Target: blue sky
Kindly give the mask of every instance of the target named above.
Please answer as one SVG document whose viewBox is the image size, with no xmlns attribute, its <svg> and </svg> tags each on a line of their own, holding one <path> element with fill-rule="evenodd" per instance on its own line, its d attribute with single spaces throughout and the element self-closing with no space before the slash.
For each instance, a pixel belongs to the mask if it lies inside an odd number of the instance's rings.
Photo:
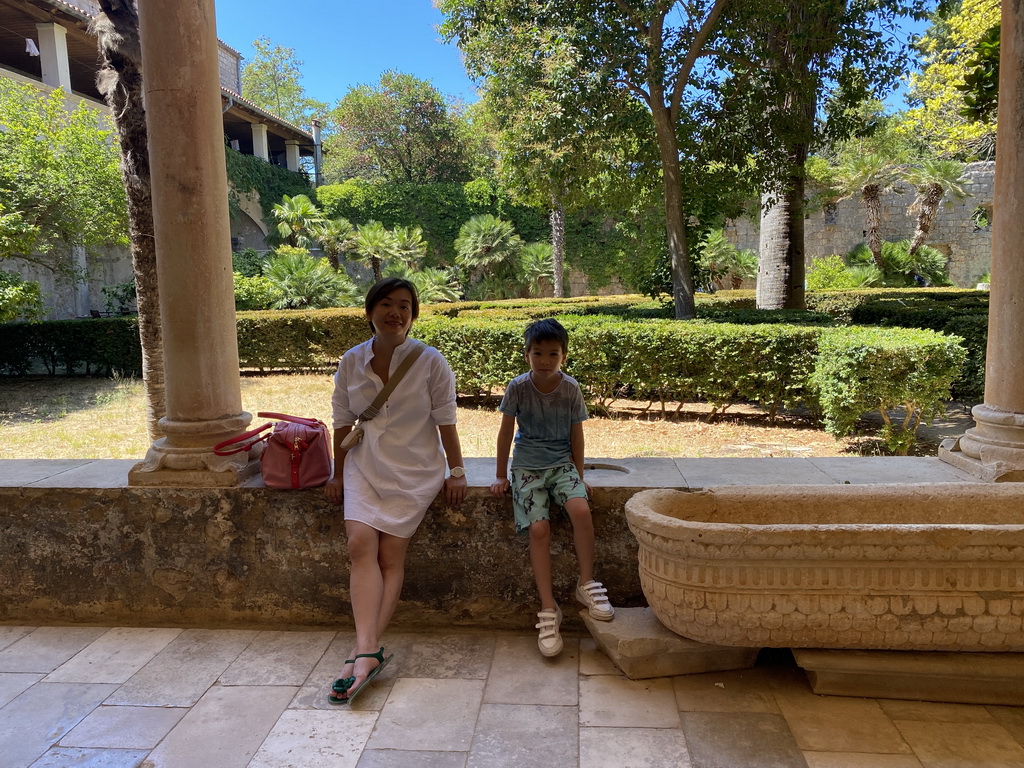
<svg viewBox="0 0 1024 768">
<path fill-rule="evenodd" d="M 453 45 L 443 45 L 436 28 L 443 18 L 428 0 L 292 0 L 216 0 L 217 37 L 249 59 L 253 56 L 252 42 L 258 37 L 267 36 L 272 44 L 292 48 L 302 63 L 302 83 L 309 97 L 334 105 L 352 87 L 362 84 L 376 84 L 384 70 L 393 69 L 430 81 L 441 93 L 471 102 L 476 100 L 475 90 L 462 65 L 459 50 Z"/>
</svg>

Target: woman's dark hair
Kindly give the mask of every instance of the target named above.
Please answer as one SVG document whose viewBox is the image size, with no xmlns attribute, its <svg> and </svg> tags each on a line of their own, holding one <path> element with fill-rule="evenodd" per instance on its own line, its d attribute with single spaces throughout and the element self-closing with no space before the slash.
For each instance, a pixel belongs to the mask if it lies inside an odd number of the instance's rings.
<svg viewBox="0 0 1024 768">
<path fill-rule="evenodd" d="M 380 280 L 371 287 L 365 298 L 365 311 L 368 317 L 375 306 L 388 296 L 397 290 L 402 289 L 408 290 L 412 298 L 412 319 L 417 320 L 419 312 L 419 303 L 418 294 L 414 284 L 405 279 L 396 277 L 387 277 Z M 371 332 L 376 333 L 372 323 L 368 321 Z"/>
<path fill-rule="evenodd" d="M 537 343 L 548 341 L 556 341 L 560 343 L 563 354 L 567 354 L 568 342 L 568 335 L 566 329 L 555 319 L 543 319 L 531 323 L 524 331 L 525 352 L 529 352 L 531 346 Z"/>
</svg>

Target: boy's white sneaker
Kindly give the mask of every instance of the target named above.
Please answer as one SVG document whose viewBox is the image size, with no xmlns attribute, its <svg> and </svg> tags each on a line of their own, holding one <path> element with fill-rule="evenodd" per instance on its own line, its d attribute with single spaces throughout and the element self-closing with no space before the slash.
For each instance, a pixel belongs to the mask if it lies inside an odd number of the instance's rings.
<svg viewBox="0 0 1024 768">
<path fill-rule="evenodd" d="M 606 595 L 607 591 L 600 582 L 592 580 L 584 584 L 577 585 L 576 597 L 579 602 L 587 607 L 591 618 L 602 621 L 608 621 L 614 618 L 614 609 L 611 605 Z"/>
<path fill-rule="evenodd" d="M 535 627 L 539 630 L 538 645 L 541 654 L 548 658 L 558 655 L 563 647 L 563 642 L 559 632 L 562 615 L 560 608 L 542 610 L 538 614 L 538 622 Z"/>
</svg>

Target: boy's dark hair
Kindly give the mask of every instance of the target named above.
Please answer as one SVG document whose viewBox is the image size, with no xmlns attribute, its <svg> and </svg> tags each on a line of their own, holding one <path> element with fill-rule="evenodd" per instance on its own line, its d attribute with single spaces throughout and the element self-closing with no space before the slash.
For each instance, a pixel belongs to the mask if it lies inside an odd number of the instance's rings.
<svg viewBox="0 0 1024 768">
<path fill-rule="evenodd" d="M 567 354 L 568 344 L 568 334 L 564 327 L 556 320 L 548 318 L 536 321 L 527 326 L 524 333 L 525 350 L 528 352 L 533 344 L 548 341 L 558 341 L 562 348 L 563 354 Z"/>
<path fill-rule="evenodd" d="M 396 277 L 387 277 L 381 279 L 370 288 L 365 299 L 365 311 L 368 316 L 375 306 L 392 293 L 403 288 L 410 292 L 412 299 L 412 319 L 417 320 L 419 312 L 419 303 L 418 294 L 414 284 L 405 279 Z M 377 333 L 372 323 L 367 321 L 372 333 Z"/>
</svg>

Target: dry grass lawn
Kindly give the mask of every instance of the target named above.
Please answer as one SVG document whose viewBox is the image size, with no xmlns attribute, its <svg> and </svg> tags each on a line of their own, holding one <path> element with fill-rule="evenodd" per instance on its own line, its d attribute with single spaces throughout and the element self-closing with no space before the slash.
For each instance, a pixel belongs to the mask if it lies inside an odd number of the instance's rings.
<svg viewBox="0 0 1024 768">
<path fill-rule="evenodd" d="M 35 378 L 31 379 L 0 379 L 0 458 L 143 458 L 150 441 L 146 433 L 143 385 L 135 379 Z M 617 400 L 609 417 L 592 417 L 586 424 L 587 458 L 666 457 L 752 457 L 835 456 L 878 452 L 877 442 L 868 436 L 834 439 L 812 423 L 793 416 L 783 417 L 773 426 L 756 408 L 736 406 L 709 424 L 706 405 L 685 403 L 677 414 L 675 403 L 665 420 L 657 408 L 644 412 L 646 403 Z M 318 418 L 330 424 L 331 376 L 323 374 L 254 376 L 242 377 L 243 409 L 252 412 L 267 410 Z M 493 457 L 500 418 L 494 403 L 483 406 L 467 405 L 459 408 L 459 430 L 466 457 Z M 916 453 L 934 456 L 935 448 L 926 442 Z"/>
</svg>

